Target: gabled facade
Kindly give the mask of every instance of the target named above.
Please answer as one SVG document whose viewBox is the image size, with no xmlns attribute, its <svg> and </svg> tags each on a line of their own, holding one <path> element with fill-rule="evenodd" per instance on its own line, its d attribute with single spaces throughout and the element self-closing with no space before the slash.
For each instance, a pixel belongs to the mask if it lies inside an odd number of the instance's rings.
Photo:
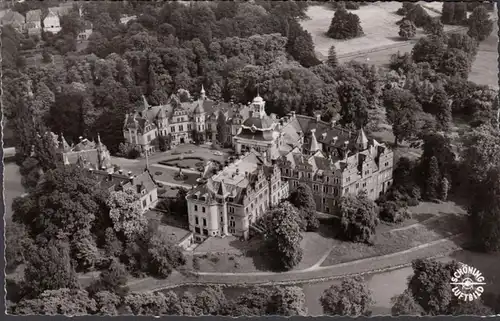
<svg viewBox="0 0 500 321">
<path fill-rule="evenodd" d="M 50 32 L 54 34 L 57 34 L 61 29 L 60 23 L 60 19 L 58 13 L 51 8 L 50 7 L 47 15 L 43 20 L 43 31 L 46 32 Z"/>
<path fill-rule="evenodd" d="M 172 145 L 188 143 L 195 141 L 194 134 L 199 135 L 207 142 L 217 139 L 218 118 L 223 114 L 225 118 L 226 143 L 231 144 L 233 135 L 236 135 L 239 125 L 232 125 L 241 123 L 248 107 L 228 103 L 218 102 L 208 99 L 203 88 L 198 99 L 182 102 L 177 94 L 171 96 L 166 104 L 157 106 L 150 106 L 145 97 L 138 104 L 135 113 L 126 115 L 123 129 L 124 141 L 126 145 L 134 145 L 139 146 L 142 152 L 150 154 L 156 151 L 155 140 L 160 136 L 170 136 Z"/>
<path fill-rule="evenodd" d="M 37 35 L 38 36 L 40 35 L 42 30 L 41 21 L 42 13 L 40 9 L 36 9 L 38 10 L 31 10 L 26 13 L 26 29 L 29 36 Z"/>
<path fill-rule="evenodd" d="M 187 197 L 189 222 L 190 229 L 194 234 L 195 241 L 200 242 L 209 237 L 233 235 L 248 238 L 250 225 L 254 223 L 268 211 L 270 207 L 275 205 L 288 196 L 288 184 L 281 180 L 281 173 L 277 165 L 268 161 L 259 153 L 252 150 L 230 164 L 188 193 Z"/>
</svg>

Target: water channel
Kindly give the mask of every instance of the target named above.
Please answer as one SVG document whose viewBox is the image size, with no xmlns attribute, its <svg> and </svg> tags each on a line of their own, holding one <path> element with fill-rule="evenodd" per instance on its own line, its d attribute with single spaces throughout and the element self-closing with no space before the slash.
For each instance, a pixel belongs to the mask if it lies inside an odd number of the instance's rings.
<svg viewBox="0 0 500 321">
<path fill-rule="evenodd" d="M 412 275 L 412 270 L 411 266 L 387 272 L 368 275 L 364 277 L 367 285 L 372 292 L 372 296 L 375 302 L 371 310 L 374 315 L 386 315 L 390 314 L 391 307 L 390 298 L 403 292 L 406 287 L 408 277 Z M 480 270 L 486 279 L 485 292 L 489 292 L 500 293 L 500 268 L 500 255 L 489 255 L 462 250 L 445 257 L 437 259 L 443 262 L 448 262 L 452 260 L 456 260 L 474 267 Z M 313 316 L 322 315 L 323 311 L 318 298 L 322 295 L 323 291 L 332 285 L 340 283 L 340 279 L 325 282 L 299 285 L 303 288 L 306 298 L 306 304 L 308 311 L 308 315 Z M 224 288 L 227 298 L 234 298 L 244 293 L 245 289 L 240 287 Z M 203 290 L 204 286 L 185 286 L 174 289 L 177 294 L 181 294 L 185 291 L 196 293 Z"/>
</svg>

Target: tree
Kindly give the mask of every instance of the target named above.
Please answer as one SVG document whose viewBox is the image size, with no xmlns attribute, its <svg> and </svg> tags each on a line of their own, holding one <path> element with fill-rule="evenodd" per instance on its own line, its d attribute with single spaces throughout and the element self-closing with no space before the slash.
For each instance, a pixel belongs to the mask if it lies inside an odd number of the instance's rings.
<svg viewBox="0 0 500 321">
<path fill-rule="evenodd" d="M 448 39 L 447 44 L 449 49 L 453 48 L 458 49 L 464 52 L 468 55 L 470 63 L 473 62 L 477 54 L 478 44 L 477 40 L 465 34 L 456 33 L 452 33 L 448 35 Z"/>
<path fill-rule="evenodd" d="M 217 120 L 217 136 L 219 143 L 223 146 L 225 145 L 227 141 L 226 124 L 226 118 L 224 114 L 225 113 L 219 113 Z"/>
<path fill-rule="evenodd" d="M 367 315 L 369 312 L 369 307 L 374 303 L 371 297 L 371 291 L 366 286 L 362 278 L 360 277 L 350 278 L 344 279 L 340 285 L 333 285 L 324 292 L 320 299 L 320 302 L 323 308 L 324 313 L 328 315 L 335 315 L 358 316 Z"/>
<path fill-rule="evenodd" d="M 418 316 L 422 315 L 423 309 L 419 306 L 410 290 L 406 289 L 402 294 L 395 296 L 391 298 L 391 302 L 393 305 L 391 309 L 391 314 L 394 316 L 406 316 L 404 315 Z"/>
<path fill-rule="evenodd" d="M 333 18 L 332 18 L 330 26 L 327 32 L 327 36 L 334 39 L 350 39 L 358 37 L 365 35 L 361 26 L 359 17 L 356 14 L 350 13 L 344 8 L 339 8 L 335 13 Z"/>
<path fill-rule="evenodd" d="M 268 314 L 271 310 L 270 305 L 275 288 L 255 286 L 252 286 L 243 294 L 237 297 L 236 299 L 229 302 L 225 312 L 222 314 L 235 317 L 238 316 L 260 316 Z"/>
<path fill-rule="evenodd" d="M 227 300 L 222 288 L 219 286 L 209 286 L 204 290 L 197 294 L 195 298 L 193 307 L 194 315 L 200 316 L 207 315 L 218 315 L 227 304 Z"/>
<path fill-rule="evenodd" d="M 453 20 L 454 24 L 458 25 L 462 25 L 467 24 L 467 4 L 464 2 L 456 2 L 455 4 Z"/>
<path fill-rule="evenodd" d="M 118 315 L 118 308 L 121 304 L 121 298 L 114 293 L 106 291 L 102 291 L 93 295 L 93 299 L 96 301 L 97 309 L 97 315 L 113 316 Z"/>
<path fill-rule="evenodd" d="M 409 279 L 408 288 L 418 304 L 422 307 L 426 314 L 435 315 L 443 315 L 448 313 L 450 305 L 454 299 L 451 282 L 452 275 L 459 267 L 458 263 L 453 262 L 446 264 L 430 259 L 418 259 L 412 262 L 413 274 Z"/>
<path fill-rule="evenodd" d="M 24 300 L 18 303 L 14 310 L 15 314 L 28 315 L 52 315 L 61 314 L 67 316 L 80 316 L 92 314 L 96 311 L 96 302 L 90 298 L 87 292 L 83 290 L 66 288 L 59 288 L 61 289 L 49 290 L 44 291 L 38 298 L 29 300 Z"/>
<path fill-rule="evenodd" d="M 338 63 L 337 55 L 336 52 L 335 47 L 333 44 L 329 49 L 328 54 L 327 63 L 330 67 L 334 68 L 337 67 Z"/>
<path fill-rule="evenodd" d="M 340 214 L 341 234 L 347 240 L 354 242 L 358 242 L 371 243 L 375 230 L 375 229 L 379 222 L 378 217 L 378 210 L 377 205 L 364 194 L 361 193 L 355 196 L 351 195 L 343 196 L 340 200 L 337 206 Z"/>
<path fill-rule="evenodd" d="M 478 190 L 474 194 L 471 207 L 469 209 L 471 225 L 473 233 L 473 238 L 476 244 L 484 251 L 493 252 L 500 250 L 500 222 L 499 218 L 500 210 L 500 167 L 498 166 L 487 171 L 486 177 L 481 185 L 477 186 Z"/>
<path fill-rule="evenodd" d="M 462 78 L 467 79 L 470 69 L 471 65 L 469 55 L 463 51 L 455 48 L 451 48 L 446 50 L 442 56 L 442 60 L 439 67 L 439 71 L 440 71 L 444 74 L 452 77 L 457 76 Z"/>
<path fill-rule="evenodd" d="M 443 56 L 445 52 L 445 46 L 443 42 L 440 38 L 436 37 L 425 37 L 418 40 L 412 50 L 412 58 L 415 63 L 424 62 L 429 63 L 432 69 L 436 70 L 440 64 Z"/>
<path fill-rule="evenodd" d="M 486 178 L 488 171 L 495 168 L 500 162 L 500 137 L 496 131 L 492 128 L 487 126 L 481 126 L 466 133 L 462 138 L 463 151 L 462 152 L 462 160 L 464 176 L 461 180 L 466 184 L 465 189 L 472 191 L 477 190 L 477 187 L 481 186 Z"/>
<path fill-rule="evenodd" d="M 440 178 L 441 177 L 438 164 L 437 158 L 434 156 L 432 156 L 429 163 L 427 171 L 425 187 L 425 194 L 426 198 L 430 200 L 434 200 L 438 199 L 439 192 Z"/>
<path fill-rule="evenodd" d="M 15 222 L 7 218 L 5 225 L 5 252 L 6 268 L 7 274 L 21 264 L 26 261 L 25 253 L 27 254 L 26 250 L 32 245 L 32 241 L 23 225 Z"/>
<path fill-rule="evenodd" d="M 298 209 L 299 214 L 301 221 L 302 230 L 307 231 L 312 231 L 316 230 L 319 226 L 319 221 L 316 216 L 316 205 L 311 188 L 308 185 L 300 183 L 292 192 L 289 197 L 289 202 Z"/>
<path fill-rule="evenodd" d="M 297 219 L 298 215 L 295 208 L 289 202 L 284 202 L 265 217 L 265 236 L 264 249 L 273 260 L 271 263 L 276 270 L 289 270 L 299 264 L 303 256 L 303 252 L 300 243 L 303 239 Z"/>
<path fill-rule="evenodd" d="M 436 116 L 437 123 L 438 125 L 438 129 L 442 131 L 448 131 L 450 127 L 452 120 L 452 114 L 451 105 L 447 95 L 444 89 L 438 86 L 435 91 L 432 99 L 430 112 Z"/>
<path fill-rule="evenodd" d="M 428 24 L 424 25 L 424 32 L 429 35 L 441 38 L 444 36 L 444 27 L 440 20 L 435 18 L 434 18 L 430 20 Z"/>
<path fill-rule="evenodd" d="M 181 310 L 181 309 L 177 295 L 171 291 L 165 294 L 161 292 L 150 292 L 132 293 L 126 296 L 123 301 L 126 308 L 127 307 L 132 314 L 137 315 L 153 315 L 157 316 L 162 315 L 179 315 Z"/>
<path fill-rule="evenodd" d="M 403 140 L 409 140 L 417 136 L 419 130 L 418 121 L 419 115 L 422 111 L 422 107 L 415 98 L 415 96 L 408 91 L 396 88 L 384 91 L 383 96 L 383 101 L 386 108 L 387 115 L 387 119 L 392 126 L 396 144 Z"/>
<path fill-rule="evenodd" d="M 450 188 L 449 183 L 446 177 L 443 177 L 440 183 L 440 198 L 442 201 L 446 201 L 448 197 L 448 193 Z"/>
<path fill-rule="evenodd" d="M 414 37 L 416 33 L 416 27 L 412 21 L 408 20 L 403 20 L 403 21 L 400 25 L 399 36 L 406 40 L 407 40 Z"/>
<path fill-rule="evenodd" d="M 68 244 L 58 241 L 49 241 L 47 244 L 33 245 L 28 249 L 30 255 L 26 257 L 25 277 L 24 286 L 27 290 L 25 292 L 29 294 L 28 299 L 36 298 L 40 294 L 47 290 L 57 290 L 61 288 L 75 289 L 78 288 L 78 280 L 74 269 L 71 264 L 70 257 L 70 250 Z"/>
<path fill-rule="evenodd" d="M 117 260 L 113 259 L 106 270 L 102 271 L 98 279 L 91 284 L 87 289 L 87 290 L 91 296 L 99 292 L 106 291 L 116 294 L 122 297 L 126 295 L 128 291 L 126 284 L 128 280 L 128 274 L 125 266 Z"/>
<path fill-rule="evenodd" d="M 441 21 L 444 24 L 453 24 L 455 20 L 454 17 L 455 3 L 453 2 L 445 1 L 442 6 L 442 10 Z"/>
<path fill-rule="evenodd" d="M 288 287 L 276 287 L 268 305 L 268 313 L 273 315 L 288 316 L 305 316 L 307 312 L 307 308 L 305 306 L 305 296 L 303 291 L 301 287 L 295 286 Z"/>
<path fill-rule="evenodd" d="M 167 143 L 167 138 L 164 136 L 159 134 L 158 139 L 159 150 L 163 152 L 167 150 L 169 147 L 169 143 Z"/>
<path fill-rule="evenodd" d="M 471 37 L 477 39 L 478 41 L 482 41 L 486 39 L 490 35 L 493 30 L 493 24 L 486 9 L 482 6 L 477 6 L 474 10 L 468 19 L 469 29 L 467 34 Z"/>
<path fill-rule="evenodd" d="M 42 61 L 45 63 L 52 63 L 52 56 L 48 50 L 46 49 L 44 49 L 42 53 Z"/>
<path fill-rule="evenodd" d="M 112 191 L 106 203 L 109 208 L 109 218 L 111 219 L 114 229 L 119 235 L 123 235 L 124 239 L 133 239 L 137 234 L 141 234 L 147 226 L 147 221 L 142 212 L 137 194 L 131 189 L 125 189 L 122 191 Z"/>
<path fill-rule="evenodd" d="M 485 305 L 480 298 L 479 300 L 469 301 L 468 302 L 460 300 L 455 304 L 451 308 L 450 314 L 456 316 L 491 316 L 495 314 L 493 310 Z"/>
<path fill-rule="evenodd" d="M 404 19 L 406 19 L 412 21 L 415 25 L 417 28 L 423 27 L 429 23 L 432 18 L 430 16 L 427 12 L 421 5 L 417 4 L 412 7 L 407 13 Z"/>
<path fill-rule="evenodd" d="M 156 232 L 150 240 L 148 248 L 149 262 L 149 270 L 151 274 L 159 278 L 166 278 L 171 274 L 172 270 L 185 264 L 186 260 L 183 254 L 182 249 L 170 240 L 167 235 Z"/>
<path fill-rule="evenodd" d="M 366 126 L 368 119 L 368 113 L 369 103 L 367 98 L 368 94 L 362 84 L 355 79 L 348 79 L 350 80 L 343 81 L 337 88 L 341 109 L 340 113 L 341 115 L 340 123 L 346 126 L 351 126 L 351 128 L 360 128 Z"/>
</svg>

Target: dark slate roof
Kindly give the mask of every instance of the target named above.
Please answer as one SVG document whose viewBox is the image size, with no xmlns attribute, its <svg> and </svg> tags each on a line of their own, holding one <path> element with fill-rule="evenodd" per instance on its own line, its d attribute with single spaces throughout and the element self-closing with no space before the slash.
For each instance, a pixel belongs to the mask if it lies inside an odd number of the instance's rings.
<svg viewBox="0 0 500 321">
<path fill-rule="evenodd" d="M 272 127 L 275 121 L 270 116 L 266 115 L 261 118 L 259 117 L 251 117 L 247 119 L 243 122 L 243 125 L 249 127 L 255 126 L 255 128 L 259 129 L 268 128 Z"/>
</svg>

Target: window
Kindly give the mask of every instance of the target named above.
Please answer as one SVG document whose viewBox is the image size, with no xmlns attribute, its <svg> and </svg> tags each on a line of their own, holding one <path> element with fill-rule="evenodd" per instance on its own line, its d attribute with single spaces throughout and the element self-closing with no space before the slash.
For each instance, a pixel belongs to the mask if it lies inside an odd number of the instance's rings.
<svg viewBox="0 0 500 321">
<path fill-rule="evenodd" d="M 326 201 L 326 198 L 323 198 L 322 201 L 324 203 L 326 203 L 327 199 Z"/>
<path fill-rule="evenodd" d="M 349 188 L 346 188 L 345 191 L 346 195 L 349 191 Z"/>
<path fill-rule="evenodd" d="M 199 227 L 195 227 L 195 233 L 200 234 L 201 232 L 200 228 Z"/>
<path fill-rule="evenodd" d="M 231 229 L 233 228 L 229 229 L 229 233 L 234 234 L 235 233 L 235 229 Z"/>
<path fill-rule="evenodd" d="M 285 169 L 285 173 L 288 177 L 289 173 L 289 169 Z"/>
<path fill-rule="evenodd" d="M 205 213 L 206 211 L 205 207 L 202 207 L 202 213 Z"/>
<path fill-rule="evenodd" d="M 385 167 L 389 166 L 389 162 L 385 162 L 384 166 L 387 166 Z"/>
<path fill-rule="evenodd" d="M 366 170 L 365 173 L 365 175 L 368 175 L 369 174 L 369 170 Z"/>
<path fill-rule="evenodd" d="M 150 196 L 149 199 L 150 197 L 150 202 L 152 202 L 152 195 L 150 195 Z"/>
<path fill-rule="evenodd" d="M 232 216 L 230 216 L 230 220 L 234 220 L 234 217 Z"/>
<path fill-rule="evenodd" d="M 314 191 L 318 191 L 318 185 L 314 184 L 313 187 Z"/>
<path fill-rule="evenodd" d="M 203 226 L 207 226 L 207 222 L 205 218 L 203 218 Z"/>
<path fill-rule="evenodd" d="M 179 125 L 179 131 L 182 132 L 183 130 L 183 125 Z"/>
<path fill-rule="evenodd" d="M 198 225 L 199 225 L 199 219 L 196 215 L 195 217 L 195 224 Z"/>
<path fill-rule="evenodd" d="M 230 221 L 229 224 L 230 227 L 235 227 L 235 221 Z"/>
<path fill-rule="evenodd" d="M 323 186 L 323 192 L 326 193 L 328 192 L 328 186 Z"/>
<path fill-rule="evenodd" d="M 366 182 L 363 182 L 362 186 L 365 187 L 366 187 Z"/>
<path fill-rule="evenodd" d="M 203 229 L 203 233 L 205 236 L 209 236 L 207 235 L 209 234 L 207 229 Z"/>
<path fill-rule="evenodd" d="M 143 203 L 143 207 L 146 207 L 146 200 L 143 200 L 142 205 Z"/>
<path fill-rule="evenodd" d="M 188 126 L 188 130 L 191 130 L 191 124 L 186 125 Z"/>
<path fill-rule="evenodd" d="M 194 205 L 194 211 L 197 211 L 198 210 L 198 206 L 196 205 Z"/>
<path fill-rule="evenodd" d="M 229 207 L 229 211 L 230 213 L 234 213 L 234 208 L 233 207 Z"/>
<path fill-rule="evenodd" d="M 356 188 L 359 188 L 359 183 L 356 183 Z"/>
<path fill-rule="evenodd" d="M 172 126 L 171 128 L 171 132 L 174 133 L 175 131 L 175 126 Z"/>
<path fill-rule="evenodd" d="M 311 179 L 311 173 L 308 173 L 308 178 Z"/>
<path fill-rule="evenodd" d="M 222 224 L 223 220 L 223 216 L 220 217 L 220 221 Z"/>
</svg>

